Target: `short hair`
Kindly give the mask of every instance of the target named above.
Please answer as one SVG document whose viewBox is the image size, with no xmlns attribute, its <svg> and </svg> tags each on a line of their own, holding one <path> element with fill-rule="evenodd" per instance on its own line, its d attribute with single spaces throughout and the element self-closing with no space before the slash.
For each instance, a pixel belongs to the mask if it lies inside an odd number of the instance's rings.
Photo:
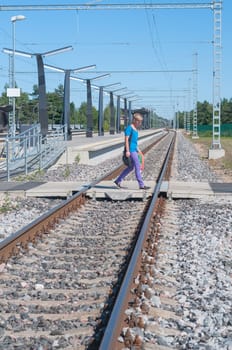
<svg viewBox="0 0 232 350">
<path fill-rule="evenodd" d="M 135 114 L 134 112 L 133 119 L 135 119 L 141 121 L 143 120 L 143 117 L 140 113 L 136 112 Z"/>
</svg>

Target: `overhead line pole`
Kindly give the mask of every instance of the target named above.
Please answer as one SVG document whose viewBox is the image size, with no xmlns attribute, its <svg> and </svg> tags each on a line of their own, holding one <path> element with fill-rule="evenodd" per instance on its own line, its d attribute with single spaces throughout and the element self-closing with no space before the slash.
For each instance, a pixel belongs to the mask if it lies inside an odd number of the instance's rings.
<svg viewBox="0 0 232 350">
<path fill-rule="evenodd" d="M 222 53 L 221 30 L 222 25 L 221 21 L 222 13 L 222 1 L 218 0 L 214 0 L 214 29 L 213 52 L 213 138 L 211 146 L 209 150 L 209 159 L 215 159 L 219 158 L 224 157 L 225 153 L 224 149 L 222 149 L 221 144 L 221 95 L 220 91 L 221 87 L 221 75 Z"/>
<path fill-rule="evenodd" d="M 198 85 L 198 53 L 195 53 L 194 56 L 194 60 L 193 79 L 193 129 L 192 138 L 195 139 L 199 138 L 198 133 L 198 124 L 197 105 L 198 88 L 197 83 Z"/>
</svg>

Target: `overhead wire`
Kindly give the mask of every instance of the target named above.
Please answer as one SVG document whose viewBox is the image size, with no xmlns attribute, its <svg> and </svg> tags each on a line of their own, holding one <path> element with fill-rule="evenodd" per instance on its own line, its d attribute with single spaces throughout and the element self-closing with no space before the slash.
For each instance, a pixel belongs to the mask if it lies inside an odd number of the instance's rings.
<svg viewBox="0 0 232 350">
<path fill-rule="evenodd" d="M 156 59 L 158 62 L 160 66 L 163 71 L 165 79 L 167 79 L 170 92 L 172 89 L 172 76 L 170 75 L 171 71 L 168 68 L 168 67 L 163 50 L 161 42 L 157 23 L 154 9 L 152 9 L 151 17 L 150 19 L 148 11 L 147 9 L 145 10 L 148 26 L 151 42 L 152 49 Z M 144 4 L 146 4 L 146 0 L 144 0 Z"/>
</svg>

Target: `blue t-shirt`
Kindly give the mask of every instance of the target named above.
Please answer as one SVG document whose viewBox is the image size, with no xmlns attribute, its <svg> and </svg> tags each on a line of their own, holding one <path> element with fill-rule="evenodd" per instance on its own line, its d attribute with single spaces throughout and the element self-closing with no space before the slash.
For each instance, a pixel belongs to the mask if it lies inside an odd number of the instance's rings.
<svg viewBox="0 0 232 350">
<path fill-rule="evenodd" d="M 125 132 L 125 136 L 129 136 L 130 150 L 130 152 L 137 152 L 137 147 L 138 135 L 138 131 L 133 129 L 131 125 L 130 125 L 126 127 Z"/>
</svg>

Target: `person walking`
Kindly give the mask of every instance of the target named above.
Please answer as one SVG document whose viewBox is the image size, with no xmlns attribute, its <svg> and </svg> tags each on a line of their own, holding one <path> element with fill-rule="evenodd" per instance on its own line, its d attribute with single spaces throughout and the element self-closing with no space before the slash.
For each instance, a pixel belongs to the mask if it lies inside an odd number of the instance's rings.
<svg viewBox="0 0 232 350">
<path fill-rule="evenodd" d="M 121 183 L 127 175 L 133 171 L 135 168 L 135 175 L 138 182 L 140 190 L 141 189 L 149 189 L 150 187 L 144 185 L 144 183 L 141 174 L 141 170 L 140 168 L 141 166 L 138 155 L 142 153 L 139 149 L 138 146 L 138 129 L 141 125 L 143 118 L 141 114 L 139 113 L 134 113 L 132 123 L 128 126 L 126 127 L 125 132 L 125 143 L 126 157 L 130 157 L 130 163 L 122 172 L 114 182 L 115 183 L 117 187 L 122 188 Z"/>
</svg>

